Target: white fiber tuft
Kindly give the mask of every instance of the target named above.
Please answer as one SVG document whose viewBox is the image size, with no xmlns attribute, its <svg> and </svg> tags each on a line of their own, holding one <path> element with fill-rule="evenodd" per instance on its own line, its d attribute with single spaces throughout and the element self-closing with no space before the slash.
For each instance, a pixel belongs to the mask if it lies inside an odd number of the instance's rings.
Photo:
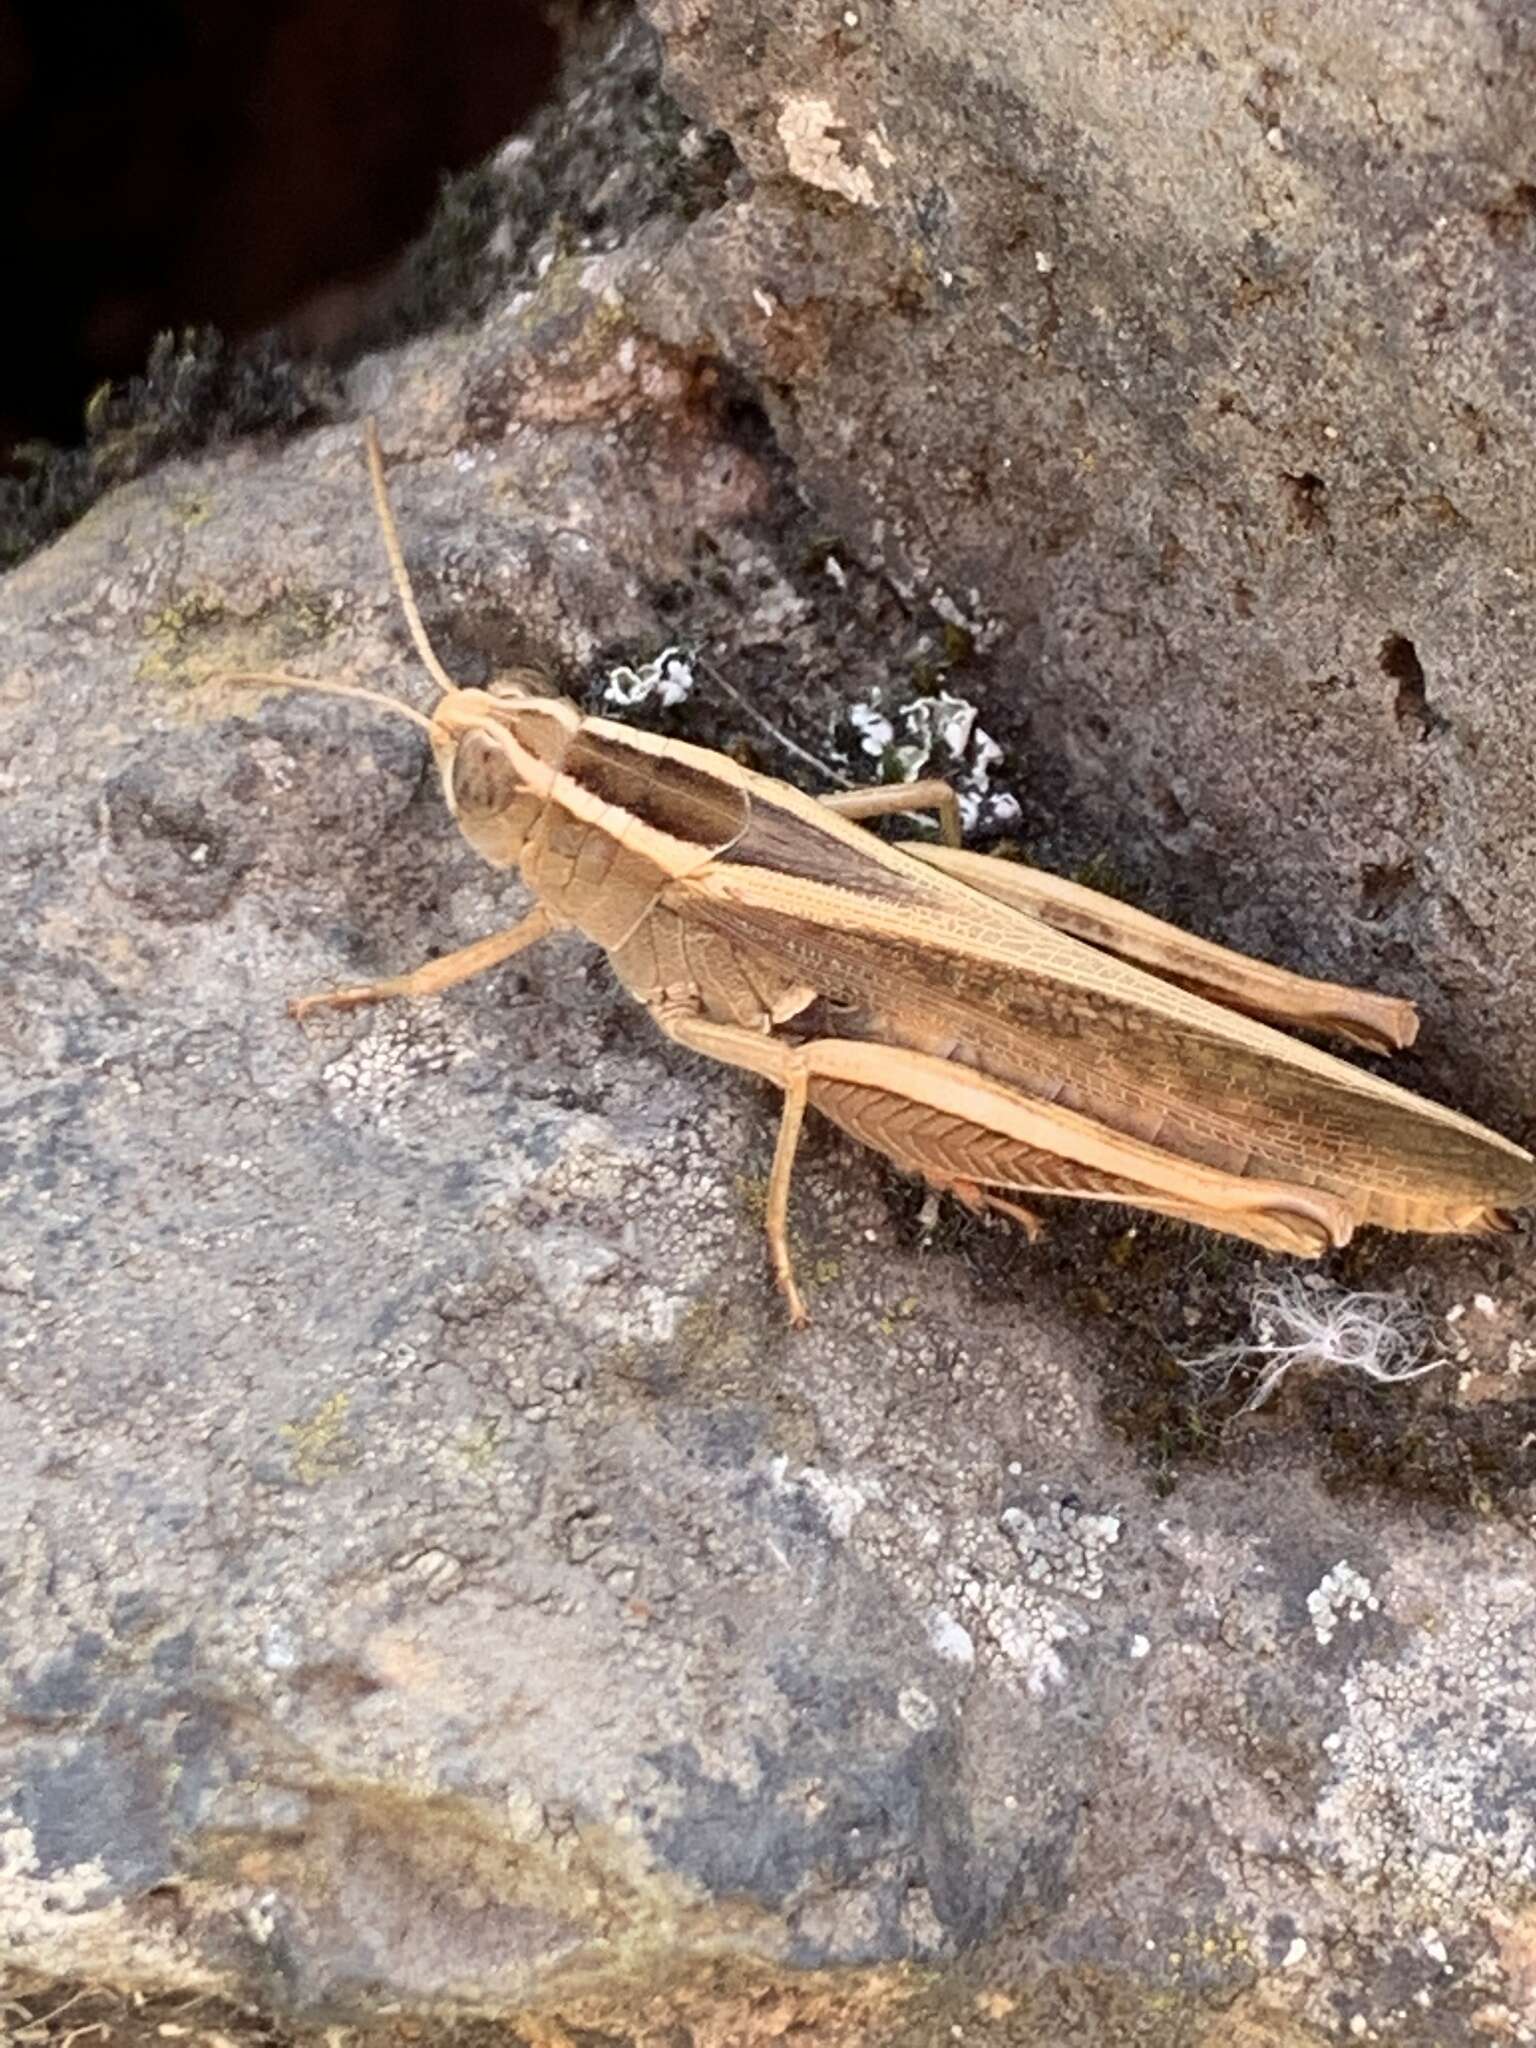
<svg viewBox="0 0 1536 2048">
<path fill-rule="evenodd" d="M 1257 1374 L 1239 1414 L 1251 1413 L 1264 1405 L 1294 1367 L 1356 1375 L 1381 1385 L 1399 1384 L 1439 1368 L 1444 1359 L 1423 1360 L 1429 1337 L 1426 1318 L 1414 1302 L 1398 1294 L 1348 1291 L 1297 1276 L 1258 1285 L 1250 1300 L 1250 1334 L 1204 1356 L 1180 1361 L 1208 1393 L 1221 1392 L 1239 1375 Z"/>
</svg>

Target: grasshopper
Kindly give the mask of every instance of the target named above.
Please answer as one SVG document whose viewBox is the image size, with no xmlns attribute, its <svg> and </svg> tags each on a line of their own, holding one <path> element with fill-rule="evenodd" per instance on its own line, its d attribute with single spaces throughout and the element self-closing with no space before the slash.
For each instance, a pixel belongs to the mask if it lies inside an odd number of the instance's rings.
<svg viewBox="0 0 1536 2048">
<path fill-rule="evenodd" d="M 769 1253 L 793 1323 L 807 1320 L 793 1272 L 787 1221 L 792 1172 L 807 1107 L 972 1210 L 1003 1212 L 1035 1236 L 1040 1220 L 1017 1198 L 1038 1193 L 1128 1205 L 1306 1258 L 1345 1244 L 1359 1224 L 1430 1233 L 1506 1231 L 1510 1208 L 1536 1201 L 1536 1160 L 1500 1135 L 1274 1028 L 1308 1027 L 1380 1053 L 1411 1044 L 1418 1022 L 1409 1002 L 1299 976 L 1238 954 L 1063 879 L 960 848 L 956 798 L 940 780 L 813 797 L 712 750 L 588 715 L 524 670 L 477 688 L 456 686 L 431 647 L 412 589 L 388 496 L 377 432 L 369 421 L 365 449 L 385 552 L 412 640 L 441 697 L 430 715 L 378 691 L 279 673 L 228 680 L 333 692 L 382 704 L 425 728 L 451 817 L 492 867 L 517 870 L 536 902 L 516 924 L 401 976 L 295 999 L 292 1015 L 438 993 L 509 960 L 555 929 L 574 926 L 604 949 L 621 983 L 679 1045 L 768 1079 L 783 1097 L 765 1212 Z M 938 813 L 943 842 L 886 843 L 858 821 L 922 808 Z"/>
</svg>

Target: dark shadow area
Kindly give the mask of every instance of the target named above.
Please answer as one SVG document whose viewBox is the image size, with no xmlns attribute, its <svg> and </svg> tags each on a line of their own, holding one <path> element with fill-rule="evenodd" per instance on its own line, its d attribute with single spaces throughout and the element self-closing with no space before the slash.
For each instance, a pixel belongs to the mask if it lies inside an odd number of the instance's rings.
<svg viewBox="0 0 1536 2048">
<path fill-rule="evenodd" d="M 282 323 L 294 348 L 322 350 L 343 340 L 365 307 L 371 284 L 426 221 L 444 176 L 469 165 L 518 128 L 551 87 L 560 46 L 556 26 L 536 0 L 486 8 L 467 0 L 292 0 L 274 7 L 251 1 L 145 0 L 135 7 L 50 7 L 37 0 L 2 0 L 0 15 L 0 227 L 7 258 L 9 315 L 0 347 L 0 452 L 37 438 L 69 446 L 83 438 L 86 401 L 101 384 L 140 373 L 157 335 L 208 326 L 236 339 Z"/>
</svg>

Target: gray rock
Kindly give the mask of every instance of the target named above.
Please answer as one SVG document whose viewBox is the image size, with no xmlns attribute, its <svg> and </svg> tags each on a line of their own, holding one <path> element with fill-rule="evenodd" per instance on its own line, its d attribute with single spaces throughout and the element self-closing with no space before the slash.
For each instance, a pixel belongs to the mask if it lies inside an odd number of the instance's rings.
<svg viewBox="0 0 1536 2048">
<path fill-rule="evenodd" d="M 1425 2044 L 1536 2038 L 1530 1266 L 1525 1248 L 1372 1249 L 1337 1272 L 1419 1292 L 1450 1365 L 1383 1393 L 1310 1382 L 1224 1435 L 1172 1360 L 1233 1328 L 1263 1262 L 1154 1228 L 1064 1214 L 1038 1253 L 1007 1233 L 922 1223 L 914 1196 L 823 1133 L 809 1146 L 795 1212 L 815 1323 L 790 1334 L 768 1281 L 758 1216 L 773 1115 L 760 1090 L 669 1049 L 577 943 L 560 940 L 431 1005 L 290 1024 L 289 994 L 406 965 L 511 921 L 518 899 L 454 841 L 414 728 L 366 705 L 231 690 L 213 671 L 280 664 L 427 697 L 391 600 L 351 424 L 169 466 L 115 494 L 3 585 L 0 1253 L 0 1923 L 13 1961 L 59 1978 L 228 1991 L 271 2010 L 363 2020 L 380 2003 L 541 2013 L 547 2039 L 893 2041 L 1306 2042 L 1338 2033 Z M 1002 736 L 1033 832 L 1072 859 L 1108 847 L 1209 931 L 1430 998 L 1424 1079 L 1518 1123 L 1532 898 L 1520 453 L 1533 424 L 1520 340 L 1516 12 L 1334 16 L 1225 14 L 1207 36 L 1142 12 L 926 5 L 892 14 L 658 7 L 679 86 L 747 166 L 713 211 L 642 212 L 621 238 L 511 283 L 480 321 L 362 364 L 351 396 L 378 411 L 427 622 L 460 676 L 536 656 L 590 703 L 612 664 L 685 640 L 709 656 L 685 729 L 808 776 L 708 678 L 717 671 L 808 752 L 831 752 L 834 713 L 968 650 L 946 611 L 977 620 L 972 666 L 946 674 Z"/>
<path fill-rule="evenodd" d="M 1525 7 L 1358 0 L 1341 16 L 1292 5 L 1210 9 L 929 0 L 901 9 L 649 0 L 666 42 L 669 82 L 702 120 L 725 128 L 750 174 L 750 188 L 695 224 L 666 282 L 764 395 L 781 442 L 833 530 L 922 601 L 962 616 L 992 647 L 996 725 L 1014 744 L 1031 832 L 1066 817 L 1075 859 L 1109 847 L 1153 892 L 1238 938 L 1371 981 L 1386 975 L 1426 1004 L 1440 1076 L 1505 1121 L 1531 1116 L 1536 1033 L 1527 996 L 1536 916 L 1536 723 L 1530 715 L 1532 468 L 1536 405 L 1527 339 L 1536 310 L 1536 219 L 1526 121 L 1534 29 Z"/>
</svg>

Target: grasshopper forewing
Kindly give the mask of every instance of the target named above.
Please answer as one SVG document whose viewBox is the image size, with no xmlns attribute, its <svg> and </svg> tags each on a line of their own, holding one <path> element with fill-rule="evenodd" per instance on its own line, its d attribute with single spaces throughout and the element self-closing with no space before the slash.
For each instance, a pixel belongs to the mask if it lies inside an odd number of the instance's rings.
<svg viewBox="0 0 1536 2048">
<path fill-rule="evenodd" d="M 441 695 L 430 717 L 383 698 L 427 728 L 448 807 L 466 838 L 493 867 L 518 870 L 536 905 L 516 926 L 392 980 L 300 999 L 293 1012 L 437 992 L 508 958 L 552 929 L 574 926 L 606 950 L 620 979 L 670 1037 L 714 1059 L 763 1075 L 782 1091 L 783 1109 L 767 1204 L 769 1248 L 794 1321 L 805 1319 L 788 1252 L 787 1206 L 794 1155 L 808 1105 L 930 1185 L 1035 1225 L 1013 1197 L 1037 1192 L 1129 1204 L 1305 1257 L 1345 1243 L 1360 1223 L 1428 1233 L 1508 1229 L 1507 1210 L 1536 1200 L 1536 1162 L 1515 1143 L 1274 1028 L 1280 1022 L 1320 1028 L 1381 1051 L 1411 1042 L 1417 1022 L 1407 1002 L 1299 977 L 1207 943 L 1072 884 L 950 845 L 889 844 L 855 821 L 879 810 L 935 805 L 955 839 L 953 799 L 935 785 L 816 799 L 711 750 L 583 714 L 524 671 L 482 689 L 455 686 L 431 649 L 410 590 L 370 423 L 367 454 L 389 561 L 415 644 Z M 370 696 L 349 686 L 267 675 L 248 680 Z"/>
</svg>

